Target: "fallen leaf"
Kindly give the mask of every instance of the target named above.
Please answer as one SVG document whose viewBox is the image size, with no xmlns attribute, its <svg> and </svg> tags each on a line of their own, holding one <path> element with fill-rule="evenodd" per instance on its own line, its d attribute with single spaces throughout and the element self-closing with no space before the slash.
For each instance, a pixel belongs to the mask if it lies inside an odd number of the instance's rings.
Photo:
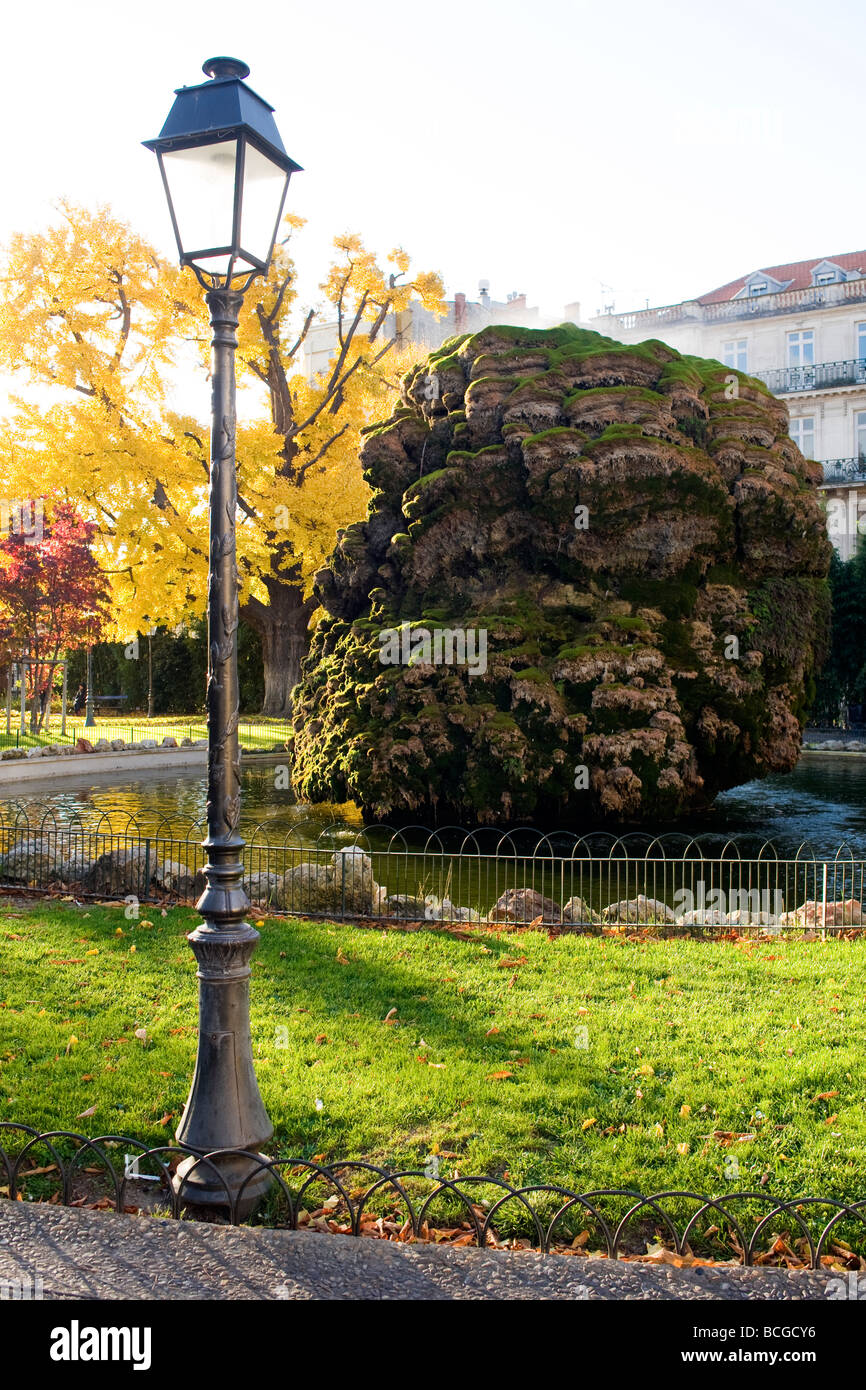
<svg viewBox="0 0 866 1390">
<path fill-rule="evenodd" d="M 583 1121 L 581 1128 L 584 1131 L 594 1126 L 597 1122 L 596 1117 L 591 1117 Z"/>
<path fill-rule="evenodd" d="M 335 959 L 338 964 L 345 965 L 351 964 L 350 962 L 343 952 L 342 948 L 338 948 Z"/>
<path fill-rule="evenodd" d="M 522 957 L 513 959 L 507 958 L 501 958 L 497 963 L 497 968 L 505 969 L 509 969 L 517 967 L 523 964 L 527 963 L 527 957 L 523 956 Z"/>
<path fill-rule="evenodd" d="M 92 1117 L 96 1112 L 97 1107 L 95 1103 L 84 1111 L 79 1113 L 76 1118 Z"/>
<path fill-rule="evenodd" d="M 513 1073 L 509 1070 L 498 1070 L 487 1075 L 486 1079 L 491 1080 L 496 1080 L 505 1079 L 513 1076 Z"/>
<path fill-rule="evenodd" d="M 500 1030 L 495 1025 L 486 1031 L 485 1036 L 490 1036 L 496 1034 L 498 1034 Z"/>
</svg>

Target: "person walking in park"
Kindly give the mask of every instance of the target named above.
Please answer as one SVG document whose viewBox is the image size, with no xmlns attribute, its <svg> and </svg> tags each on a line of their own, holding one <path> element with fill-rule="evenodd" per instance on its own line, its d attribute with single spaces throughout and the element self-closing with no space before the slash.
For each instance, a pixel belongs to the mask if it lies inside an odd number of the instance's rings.
<svg viewBox="0 0 866 1390">
<path fill-rule="evenodd" d="M 86 705 L 86 691 L 84 683 L 80 683 L 73 702 L 73 712 L 77 715 L 82 713 Z"/>
</svg>

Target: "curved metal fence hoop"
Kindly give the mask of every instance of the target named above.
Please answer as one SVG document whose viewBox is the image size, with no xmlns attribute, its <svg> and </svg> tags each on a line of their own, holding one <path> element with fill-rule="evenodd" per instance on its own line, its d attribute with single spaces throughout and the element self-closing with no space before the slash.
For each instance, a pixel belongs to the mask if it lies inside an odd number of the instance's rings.
<svg viewBox="0 0 866 1390">
<path fill-rule="evenodd" d="M 802 841 L 798 848 L 793 863 L 816 864 L 820 862 L 810 841 Z M 803 852 L 807 849 L 811 852 L 807 854 Z"/>
<path fill-rule="evenodd" d="M 39 823 L 39 832 L 40 837 L 53 833 L 56 835 L 58 831 L 57 819 L 55 809 L 50 806 L 45 811 Z M 51 824 L 50 830 L 46 830 L 46 823 L 50 820 Z"/>
<path fill-rule="evenodd" d="M 813 1204 L 816 1199 L 802 1198 L 788 1200 L 772 1198 L 775 1204 L 772 1210 L 760 1219 L 752 1235 L 747 1251 L 746 1263 L 751 1265 L 754 1252 L 757 1242 L 765 1227 L 776 1217 L 781 1213 L 791 1216 L 798 1224 L 809 1246 L 812 1268 L 820 1267 L 815 1263 L 815 1247 L 810 1230 L 796 1209 L 798 1207 Z"/>
<path fill-rule="evenodd" d="M 483 1238 L 482 1243 L 486 1245 L 487 1235 L 497 1212 L 515 1198 L 523 1205 L 531 1217 L 538 1241 L 538 1248 L 543 1253 L 548 1253 L 547 1234 L 544 1229 L 539 1215 L 529 1200 L 528 1194 L 547 1192 L 565 1196 L 575 1195 L 568 1190 L 552 1184 L 538 1184 L 516 1189 L 501 1181 L 497 1185 L 508 1187 L 508 1191 L 494 1203 L 486 1214 L 483 1226 Z M 455 1181 L 473 1181 L 481 1185 L 484 1179 L 460 1179 Z"/>
<path fill-rule="evenodd" d="M 246 827 L 244 829 L 245 851 L 251 851 L 262 847 L 259 841 L 260 834 L 265 833 L 267 822 L 258 821 L 252 828 Z M 269 847 L 271 843 L 270 839 L 266 835 L 262 843 Z"/>
<path fill-rule="evenodd" d="M 816 1248 L 816 1267 L 820 1267 L 820 1261 L 825 1244 L 834 1225 L 842 1220 L 847 1216 L 851 1216 L 862 1223 L 866 1228 L 866 1200 L 857 1202 L 852 1204 L 838 1203 L 832 1200 L 809 1199 L 817 1205 L 837 1205 L 841 1208 L 834 1215 L 823 1229 Z"/>
<path fill-rule="evenodd" d="M 534 863 L 543 860 L 555 861 L 559 856 L 556 855 L 556 847 L 553 841 L 557 832 L 551 832 L 540 836 L 528 857 Z"/>
<path fill-rule="evenodd" d="M 172 1171 L 169 1165 L 172 1158 L 182 1159 L 190 1156 L 190 1151 L 181 1146 L 175 1145 L 163 1145 L 148 1149 L 142 1154 L 142 1158 L 154 1157 L 156 1161 L 164 1171 L 166 1182 L 166 1188 L 171 1210 L 172 1219 L 180 1219 L 183 1203 L 172 1181 Z M 167 1163 L 163 1164 L 161 1159 L 156 1156 L 163 1153 L 169 1157 Z M 135 1180 L 124 1176 L 124 1192 L 127 1183 Z"/>
<path fill-rule="evenodd" d="M 225 1177 L 213 1159 L 212 1155 L 195 1154 L 185 1149 L 183 1157 L 191 1157 L 194 1161 L 184 1177 L 177 1195 L 179 1206 L 184 1207 L 190 1203 L 194 1205 L 194 1197 L 183 1199 L 183 1189 L 201 1164 L 205 1164 L 210 1172 L 216 1175 L 220 1182 L 226 1195 L 226 1205 L 229 1209 L 231 1225 L 239 1224 L 236 1219 L 237 1201 L 232 1195 Z M 193 1219 L 187 1218 L 180 1212 L 178 1219 Z M 233 1151 L 212 1151 L 221 1154 L 225 1152 L 229 1153 Z"/>
<path fill-rule="evenodd" d="M 320 1179 L 334 1186 L 347 1207 L 352 1221 L 355 1207 L 350 1196 L 338 1178 L 334 1174 L 330 1166 L 317 1165 L 310 1160 L 286 1160 L 296 1167 L 302 1166 L 314 1170 L 298 1189 L 295 1199 L 297 1209 L 299 1213 L 302 1199 L 309 1187 L 315 1182 Z"/>
<path fill-rule="evenodd" d="M 413 853 L 417 851 L 410 851 L 407 834 L 414 830 L 422 830 L 426 834 L 426 828 L 415 826 L 398 827 L 382 826 L 383 832 L 387 832 L 390 836 L 385 850 L 377 852 L 388 853 L 392 852 L 392 847 L 396 842 L 400 842 L 393 852 L 398 853 Z"/>
<path fill-rule="evenodd" d="M 613 841 L 608 850 L 607 857 L 608 860 L 627 860 L 631 857 L 629 853 L 628 836 L 618 836 Z M 616 852 L 621 849 L 623 851 L 621 854 Z"/>
<path fill-rule="evenodd" d="M 780 862 L 777 847 L 773 841 L 765 840 L 762 844 L 757 857 L 757 862 L 762 863 L 776 863 Z"/>
<path fill-rule="evenodd" d="M 169 1145 L 150 1148 L 143 1142 L 127 1136 L 110 1134 L 97 1137 L 93 1142 L 99 1144 L 117 1143 L 127 1149 L 135 1149 L 140 1151 L 138 1156 L 139 1160 L 153 1158 L 161 1170 L 161 1177 L 167 1188 L 172 1200 L 172 1215 L 176 1217 L 175 1204 L 175 1196 L 171 1182 L 171 1170 L 156 1155 L 160 1153 L 175 1153 L 181 1156 L 186 1156 L 185 1150 Z M 127 1185 L 137 1180 L 134 1175 L 127 1175 L 125 1163 L 124 1170 L 120 1179 L 119 1194 L 116 1203 L 116 1211 L 122 1214 Z M 115 1166 L 110 1156 L 106 1155 L 106 1161 L 116 1174 Z"/>
<path fill-rule="evenodd" d="M 70 1189 L 75 1176 L 76 1170 L 83 1158 L 92 1150 L 96 1152 L 102 1163 L 110 1172 L 114 1190 L 115 1211 L 122 1212 L 122 1192 L 123 1184 L 109 1155 L 97 1147 L 100 1143 L 105 1142 L 104 1137 L 95 1139 L 85 1139 L 69 1161 L 69 1171 Z"/>
<path fill-rule="evenodd" d="M 10 1165 L 10 1157 L 4 1145 L 0 1144 L 0 1156 L 2 1160 L 10 1198 L 15 1199 L 13 1176 L 14 1169 Z M 14 1122 L 0 1122 L 0 1131 L 8 1130 L 26 1133 L 33 1137 L 38 1137 L 39 1131 L 32 1127 Z"/>
<path fill-rule="evenodd" d="M 21 1151 L 14 1165 L 10 1187 L 10 1196 L 14 1196 L 17 1188 L 21 1162 L 26 1155 L 38 1144 L 45 1142 L 55 1160 L 58 1171 L 62 1179 L 63 1205 L 67 1206 L 69 1202 L 69 1174 L 66 1164 L 50 1140 L 63 1138 L 81 1141 L 84 1137 L 74 1132 L 58 1130 L 36 1135 Z"/>
<path fill-rule="evenodd" d="M 152 832 L 152 838 L 161 839 L 182 843 L 189 840 L 190 833 L 190 827 L 189 822 L 183 827 L 183 834 L 175 821 L 171 820 L 167 814 L 162 814 L 159 819 L 155 821 Z"/>
<path fill-rule="evenodd" d="M 432 830 L 426 830 L 427 838 L 421 851 L 424 855 L 431 854 L 436 854 L 444 856 L 448 853 L 443 837 L 451 831 L 464 836 L 468 833 L 465 827 L 453 825 L 445 825 Z M 433 850 L 432 845 L 434 841 L 438 841 L 438 848 Z"/>
<path fill-rule="evenodd" d="M 302 833 L 308 825 L 310 829 L 306 844 L 298 843 L 291 848 L 302 849 L 314 849 L 316 836 L 312 833 L 316 826 L 316 822 L 312 816 L 305 816 L 298 819 L 287 832 L 285 844 L 288 849 L 289 843 L 293 837 Z"/>
<path fill-rule="evenodd" d="M 348 850 L 353 849 L 360 849 L 368 855 L 375 852 L 372 848 L 371 837 L 383 830 L 393 831 L 393 827 L 386 827 L 374 824 L 369 826 L 365 825 L 355 830 L 350 839 L 347 840 L 343 847 Z M 359 843 L 362 839 L 364 844 Z"/>
<path fill-rule="evenodd" d="M 515 863 L 520 856 L 519 850 L 515 838 L 517 831 L 513 830 L 501 833 L 493 851 L 495 858 L 514 859 Z M 511 847 L 506 850 L 505 846 L 508 841 L 512 841 Z"/>
<path fill-rule="evenodd" d="M 361 1196 L 354 1208 L 350 1207 L 353 1217 L 353 1235 L 360 1235 L 360 1228 L 365 1206 L 375 1193 L 391 1186 L 397 1193 L 407 1210 L 413 1233 L 417 1238 L 420 1233 L 420 1219 L 417 1214 L 412 1199 L 402 1186 L 401 1179 L 408 1177 L 427 1177 L 423 1170 L 400 1170 L 390 1174 L 374 1165 L 344 1165 L 346 1166 L 365 1166 L 379 1175 Z M 344 1167 L 339 1164 L 333 1167 Z"/>
<path fill-rule="evenodd" d="M 766 1219 L 771 1219 L 778 1207 L 778 1200 L 768 1193 L 750 1193 L 740 1192 L 727 1194 L 711 1199 L 700 1198 L 702 1206 L 690 1219 L 683 1231 L 683 1244 L 687 1241 L 693 1226 L 706 1210 L 713 1208 L 719 1210 L 734 1227 L 744 1254 L 744 1266 L 751 1266 L 751 1257 L 754 1249 L 755 1231 L 750 1240 L 746 1239 L 745 1233 L 737 1219 L 732 1213 L 725 1210 L 726 1202 L 755 1200 L 774 1203 L 774 1210 L 769 1213 L 767 1218 L 761 1218 L 759 1229 Z M 801 1221 L 802 1228 L 812 1250 L 812 1245 L 808 1230 Z"/>
<path fill-rule="evenodd" d="M 455 1180 L 440 1178 L 430 1179 L 438 1184 L 435 1190 L 426 1197 L 419 1210 L 418 1217 L 418 1226 L 416 1234 L 420 1234 L 426 1212 L 435 1200 L 446 1190 L 452 1191 L 459 1199 L 467 1211 L 475 1230 L 476 1240 L 480 1248 L 482 1241 L 482 1228 L 479 1223 L 477 1215 L 469 1198 L 455 1186 Z M 422 1172 L 413 1174 L 399 1173 L 400 1177 L 411 1176 L 427 1176 Z"/>
<path fill-rule="evenodd" d="M 502 1179 L 491 1176 L 469 1175 L 448 1180 L 436 1179 L 440 1182 L 446 1181 L 455 1186 L 460 1183 L 481 1186 L 491 1186 L 505 1189 L 503 1196 L 496 1201 L 485 1215 L 484 1222 L 478 1230 L 478 1240 L 481 1247 L 486 1247 L 488 1234 L 490 1233 L 493 1216 L 499 1208 L 514 1198 L 518 1199 L 526 1209 L 532 1219 L 539 1241 L 543 1242 L 544 1236 L 539 1217 L 524 1194 L 542 1188 L 515 1188 Z M 433 1193 L 427 1200 L 431 1202 L 438 1193 Z M 426 1207 L 425 1203 L 422 1214 Z"/>
<path fill-rule="evenodd" d="M 847 841 L 843 841 L 835 853 L 833 863 L 842 862 L 847 865 L 849 864 L 853 865 L 856 862 L 853 855 L 853 851 Z M 847 852 L 843 859 L 843 851 Z"/>
<path fill-rule="evenodd" d="M 390 1174 L 380 1166 L 364 1160 L 340 1160 L 328 1166 L 332 1173 L 341 1172 L 346 1169 L 351 1170 L 358 1169 L 365 1173 L 369 1172 L 374 1173 L 383 1178 L 395 1179 L 395 1174 Z M 394 1184 L 410 1211 L 414 1219 L 414 1211 L 409 1195 L 403 1191 L 396 1179 Z M 366 1191 L 362 1200 L 366 1200 L 367 1195 Z"/>
<path fill-rule="evenodd" d="M 546 1244 L 545 1249 L 549 1252 L 555 1227 L 562 1217 L 577 1204 L 591 1213 L 603 1231 L 609 1258 L 615 1258 L 613 1246 L 613 1234 L 604 1216 L 588 1199 L 585 1195 L 572 1194 L 566 1202 L 559 1209 L 549 1223 L 546 1234 Z"/>
<path fill-rule="evenodd" d="M 719 863 L 729 863 L 742 862 L 742 857 L 739 846 L 735 840 L 728 838 L 723 845 L 718 857 Z"/>
<path fill-rule="evenodd" d="M 640 1198 L 624 1215 L 617 1226 L 614 1236 L 614 1250 L 618 1253 L 623 1233 L 630 1222 L 637 1213 L 646 1207 L 651 1207 L 665 1224 L 674 1243 L 674 1247 L 677 1254 L 681 1254 L 680 1239 L 677 1230 L 668 1214 L 658 1204 L 660 1199 L 670 1196 L 684 1196 L 701 1200 L 698 1194 L 671 1192 L 661 1192 Z"/>
<path fill-rule="evenodd" d="M 25 825 L 28 833 L 32 830 L 32 825 L 30 819 L 28 807 L 27 809 L 19 802 L 15 802 L 16 812 L 15 820 L 12 825 L 13 829 L 17 830 L 21 824 Z"/>
<path fill-rule="evenodd" d="M 575 838 L 570 856 L 564 862 L 570 863 L 593 858 L 591 844 L 586 836 L 580 836 Z M 585 849 L 587 853 L 577 853 L 581 848 Z"/>
<path fill-rule="evenodd" d="M 328 852 L 332 852 L 333 848 L 333 842 L 337 834 L 345 828 L 343 824 L 337 821 L 331 821 L 324 827 L 320 829 L 315 841 L 314 847 L 317 851 Z M 330 843 L 326 844 L 321 843 L 330 836 Z"/>
<path fill-rule="evenodd" d="M 289 1211 L 292 1212 L 292 1200 L 291 1193 L 279 1173 L 275 1172 L 275 1167 L 284 1161 L 277 1159 L 271 1159 L 257 1153 L 241 1149 L 235 1150 L 218 1150 L 220 1157 L 241 1157 L 252 1160 L 254 1164 L 253 1170 L 245 1177 L 241 1183 L 231 1208 L 231 1214 L 232 1224 L 238 1224 L 236 1220 L 237 1206 L 240 1202 L 249 1183 L 263 1172 L 269 1172 L 272 1178 L 276 1179 L 289 1205 Z M 218 1151 L 212 1151 L 211 1156 Z"/>
<path fill-rule="evenodd" d="M 467 831 L 456 853 L 461 856 L 480 858 L 482 854 L 482 850 L 479 842 L 477 838 L 477 831 Z M 466 848 L 470 841 L 472 842 L 472 850 Z"/>
</svg>

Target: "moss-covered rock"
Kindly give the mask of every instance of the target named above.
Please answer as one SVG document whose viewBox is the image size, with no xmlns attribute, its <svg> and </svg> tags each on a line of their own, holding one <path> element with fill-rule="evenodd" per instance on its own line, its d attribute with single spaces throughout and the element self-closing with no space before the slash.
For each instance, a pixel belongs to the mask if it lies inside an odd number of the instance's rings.
<svg viewBox="0 0 866 1390">
<path fill-rule="evenodd" d="M 316 587 L 324 609 L 295 699 L 294 784 L 305 800 L 358 802 L 369 815 L 396 820 L 453 819 L 498 823 L 673 820 L 707 804 L 721 788 L 792 767 L 828 632 L 828 545 L 814 470 L 787 436 L 787 409 L 760 382 L 651 340 L 630 348 L 569 324 L 549 331 L 497 326 L 447 344 L 408 374 L 395 415 L 366 433 L 361 462 L 374 494 L 368 518 L 344 531 Z"/>
</svg>

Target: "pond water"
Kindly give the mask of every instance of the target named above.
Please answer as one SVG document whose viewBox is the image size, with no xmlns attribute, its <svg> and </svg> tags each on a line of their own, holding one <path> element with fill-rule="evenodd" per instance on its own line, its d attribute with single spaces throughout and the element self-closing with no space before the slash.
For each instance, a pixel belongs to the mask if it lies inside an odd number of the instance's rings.
<svg viewBox="0 0 866 1390">
<path fill-rule="evenodd" d="M 805 841 L 818 858 L 833 857 L 840 845 L 846 844 L 854 858 L 866 858 L 866 755 L 809 752 L 792 773 L 746 784 L 721 795 L 707 818 L 674 829 L 722 844 L 730 837 L 738 839 L 742 855 L 756 853 L 762 841 L 771 840 L 782 857 L 793 857 Z M 49 810 L 58 825 L 80 818 L 90 824 L 103 811 L 128 813 L 150 828 L 165 817 L 179 829 L 203 818 L 205 807 L 204 775 L 187 770 L 171 777 L 163 771 L 140 775 L 134 786 L 119 784 L 115 774 L 66 779 L 59 785 L 32 783 L 13 800 L 32 822 Z M 268 840 L 281 842 L 288 834 L 297 845 L 312 844 L 328 828 L 339 838 L 352 838 L 364 825 L 359 810 L 351 804 L 313 806 L 295 803 L 290 792 L 275 789 L 275 764 L 260 760 L 247 761 L 243 769 L 242 832 L 249 841 L 261 825 Z M 15 811 L 8 797 L 0 806 L 7 821 Z M 418 835 L 407 832 L 408 843 L 420 844 Z"/>
</svg>

